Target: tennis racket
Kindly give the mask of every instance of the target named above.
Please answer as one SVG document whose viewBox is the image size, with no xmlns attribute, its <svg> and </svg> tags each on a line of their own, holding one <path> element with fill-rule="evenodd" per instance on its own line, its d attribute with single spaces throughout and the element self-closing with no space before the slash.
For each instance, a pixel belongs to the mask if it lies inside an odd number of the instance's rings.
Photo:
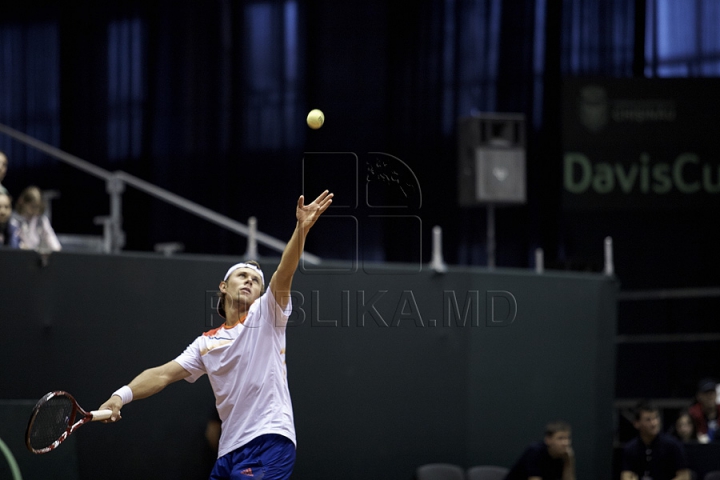
<svg viewBox="0 0 720 480">
<path fill-rule="evenodd" d="M 36 454 L 48 453 L 56 448 L 71 434 L 81 426 L 88 422 L 109 419 L 112 414 L 112 410 L 102 410 L 87 412 L 82 409 L 72 395 L 63 391 L 53 391 L 42 397 L 35 406 L 30 417 L 26 433 L 26 445 L 30 451 Z"/>
</svg>

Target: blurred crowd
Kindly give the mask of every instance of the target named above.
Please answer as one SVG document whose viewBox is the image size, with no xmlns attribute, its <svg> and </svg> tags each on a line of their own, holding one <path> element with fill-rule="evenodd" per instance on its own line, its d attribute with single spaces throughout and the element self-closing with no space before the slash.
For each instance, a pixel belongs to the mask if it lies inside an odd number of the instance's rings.
<svg viewBox="0 0 720 480">
<path fill-rule="evenodd" d="M 633 424 L 638 435 L 624 445 L 621 460 L 621 480 L 638 480 L 642 479 L 665 480 L 682 480 L 720 478 L 720 473 L 715 462 L 710 462 L 709 466 L 711 470 L 698 475 L 698 470 L 702 470 L 687 453 L 688 445 L 695 444 L 720 443 L 720 431 L 718 423 L 720 416 L 720 404 L 718 404 L 718 384 L 714 379 L 706 378 L 699 381 L 695 396 L 688 407 L 680 410 L 675 420 L 667 431 L 663 432 L 661 416 L 658 408 L 647 401 L 642 401 L 635 407 Z"/>
<path fill-rule="evenodd" d="M 706 378 L 699 382 L 694 401 L 688 408 L 681 410 L 674 424 L 668 432 L 684 443 L 699 443 L 720 442 L 720 434 L 718 422 L 720 415 L 720 404 L 718 404 L 718 385 L 714 379 Z"/>
<path fill-rule="evenodd" d="M 29 186 L 22 190 L 13 204 L 13 198 L 11 194 L 3 184 L 8 168 L 8 157 L 0 150 L 0 248 L 16 248 L 34 250 L 44 253 L 61 250 L 61 245 L 52 227 L 49 219 L 45 214 L 45 206 L 41 190 L 35 186 Z"/>
</svg>

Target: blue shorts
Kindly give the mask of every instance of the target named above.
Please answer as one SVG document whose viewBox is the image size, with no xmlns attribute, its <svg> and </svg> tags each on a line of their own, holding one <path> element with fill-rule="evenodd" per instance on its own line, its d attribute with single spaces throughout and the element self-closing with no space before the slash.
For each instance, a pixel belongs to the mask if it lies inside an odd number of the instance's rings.
<svg viewBox="0 0 720 480">
<path fill-rule="evenodd" d="M 281 435 L 273 434 L 267 434 L 255 438 L 245 445 L 217 459 L 209 480 L 285 480 L 289 478 L 293 469 L 296 456 L 295 445 L 291 440 Z"/>
</svg>

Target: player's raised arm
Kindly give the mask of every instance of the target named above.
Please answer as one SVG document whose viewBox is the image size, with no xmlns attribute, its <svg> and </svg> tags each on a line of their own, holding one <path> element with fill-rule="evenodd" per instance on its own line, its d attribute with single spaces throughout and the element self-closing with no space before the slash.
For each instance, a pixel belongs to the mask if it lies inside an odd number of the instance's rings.
<svg viewBox="0 0 720 480">
<path fill-rule="evenodd" d="M 293 276 L 297 268 L 304 247 L 306 235 L 322 213 L 329 207 L 332 202 L 333 194 L 326 190 L 311 203 L 306 206 L 304 196 L 300 196 L 297 203 L 296 212 L 297 223 L 294 231 L 282 255 L 280 263 L 270 282 L 269 287 L 279 306 L 285 308 L 289 300 L 289 293 L 291 289 Z"/>
</svg>

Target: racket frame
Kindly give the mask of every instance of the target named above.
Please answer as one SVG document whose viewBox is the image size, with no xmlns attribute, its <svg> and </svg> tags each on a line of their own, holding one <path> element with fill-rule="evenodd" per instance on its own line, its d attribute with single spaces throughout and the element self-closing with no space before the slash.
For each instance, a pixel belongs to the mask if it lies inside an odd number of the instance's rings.
<svg viewBox="0 0 720 480">
<path fill-rule="evenodd" d="M 88 412 L 82 409 L 73 396 L 65 391 L 57 390 L 48 393 L 42 397 L 34 407 L 28 423 L 26 434 L 26 445 L 29 450 L 36 454 L 42 454 L 47 453 L 55 449 L 75 431 L 81 426 L 89 422 L 104 420 L 110 418 L 112 414 L 112 410 L 99 410 Z M 47 447 L 40 449 L 32 448 L 30 439 L 33 425 L 39 411 L 49 400 L 59 396 L 63 396 L 68 398 L 72 403 L 72 408 L 67 427 L 60 437 Z"/>
</svg>

